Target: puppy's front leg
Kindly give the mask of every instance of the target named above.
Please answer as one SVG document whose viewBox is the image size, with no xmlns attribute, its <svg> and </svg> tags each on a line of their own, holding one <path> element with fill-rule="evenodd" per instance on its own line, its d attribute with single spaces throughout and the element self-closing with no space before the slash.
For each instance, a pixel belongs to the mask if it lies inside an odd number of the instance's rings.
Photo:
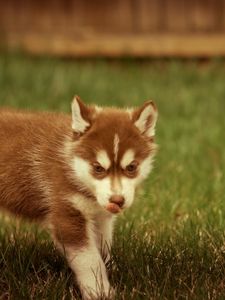
<svg viewBox="0 0 225 300">
<path fill-rule="evenodd" d="M 84 299 L 97 299 L 99 295 L 109 296 L 110 290 L 109 282 L 107 276 L 106 269 L 97 246 L 93 225 L 90 221 L 86 221 L 80 211 L 75 209 L 68 204 L 64 203 L 63 210 L 61 209 L 55 211 L 52 217 L 52 226 L 54 238 L 59 249 L 66 255 L 69 265 L 76 275 L 77 281 L 80 287 L 82 295 Z"/>
<path fill-rule="evenodd" d="M 76 249 L 69 247 L 65 248 L 68 262 L 72 270 L 75 272 L 79 286 L 80 286 L 81 292 L 84 299 L 98 299 L 98 296 L 102 295 L 105 296 L 110 296 L 110 286 L 107 278 L 106 269 L 102 259 L 96 246 L 90 244 L 82 249 Z"/>
</svg>

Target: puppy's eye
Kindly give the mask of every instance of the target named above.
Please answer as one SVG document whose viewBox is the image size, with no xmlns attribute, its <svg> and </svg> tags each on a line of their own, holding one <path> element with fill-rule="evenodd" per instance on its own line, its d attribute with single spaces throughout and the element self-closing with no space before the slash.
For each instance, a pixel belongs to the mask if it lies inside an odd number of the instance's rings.
<svg viewBox="0 0 225 300">
<path fill-rule="evenodd" d="M 133 161 L 133 162 L 129 164 L 126 168 L 126 172 L 132 174 L 136 172 L 138 165 L 136 161 Z"/>
<path fill-rule="evenodd" d="M 107 171 L 98 163 L 94 163 L 93 166 L 94 172 L 98 174 L 103 174 Z"/>
</svg>

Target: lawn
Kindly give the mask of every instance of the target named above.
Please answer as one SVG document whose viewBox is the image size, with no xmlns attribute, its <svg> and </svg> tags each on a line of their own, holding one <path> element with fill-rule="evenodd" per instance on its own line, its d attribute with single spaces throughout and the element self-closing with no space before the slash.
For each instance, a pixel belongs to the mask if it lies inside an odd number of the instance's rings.
<svg viewBox="0 0 225 300">
<path fill-rule="evenodd" d="M 109 266 L 110 281 L 116 289 L 116 299 L 225 299 L 225 116 L 225 63 L 222 59 L 209 62 L 187 61 L 138 61 L 133 60 L 113 61 L 96 60 L 90 61 L 79 61 L 48 58 L 33 58 L 20 55 L 0 54 L 0 106 L 6 106 L 39 110 L 70 111 L 70 103 L 74 94 L 79 94 L 84 101 L 101 105 L 110 105 L 127 106 L 140 105 L 144 100 L 153 99 L 158 107 L 159 115 L 156 138 L 159 148 L 153 171 L 143 186 L 132 208 L 119 217 L 114 236 L 115 242 L 112 251 L 112 260 Z M 79 294 L 73 283 L 73 276 L 66 263 L 56 250 L 47 233 L 36 226 L 2 216 L 0 223 L 0 299 L 72 299 L 73 295 L 79 299 Z"/>
</svg>

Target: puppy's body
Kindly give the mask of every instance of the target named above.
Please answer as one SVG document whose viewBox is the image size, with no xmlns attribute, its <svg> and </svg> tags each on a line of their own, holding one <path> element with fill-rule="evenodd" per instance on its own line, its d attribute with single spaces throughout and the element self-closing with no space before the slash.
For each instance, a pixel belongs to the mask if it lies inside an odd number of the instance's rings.
<svg viewBox="0 0 225 300">
<path fill-rule="evenodd" d="M 70 124 L 70 119 L 63 116 L 51 114 L 39 114 L 11 112 L 0 111 L 0 139 L 1 143 L 0 152 L 0 205 L 19 215 L 32 219 L 43 219 L 48 215 L 50 208 L 50 193 L 58 187 L 57 182 L 65 175 L 61 170 L 63 161 L 60 157 L 60 150 L 62 149 L 65 138 L 65 133 L 69 132 Z M 65 185 L 61 185 L 62 190 Z M 49 186 L 55 185 L 55 188 Z"/>
<path fill-rule="evenodd" d="M 135 110 L 103 109 L 86 106 L 76 97 L 72 106 L 72 129 L 71 118 L 67 115 L 51 113 L 26 113 L 0 110 L 0 207 L 20 216 L 48 224 L 54 240 L 58 248 L 66 255 L 68 262 L 75 273 L 83 295 L 85 299 L 96 297 L 100 293 L 109 295 L 110 287 L 102 257 L 109 260 L 109 253 L 112 240 L 112 230 L 116 213 L 132 204 L 136 187 L 149 173 L 155 146 L 152 140 L 157 116 L 156 110 L 153 104 L 149 102 L 141 108 Z"/>
</svg>

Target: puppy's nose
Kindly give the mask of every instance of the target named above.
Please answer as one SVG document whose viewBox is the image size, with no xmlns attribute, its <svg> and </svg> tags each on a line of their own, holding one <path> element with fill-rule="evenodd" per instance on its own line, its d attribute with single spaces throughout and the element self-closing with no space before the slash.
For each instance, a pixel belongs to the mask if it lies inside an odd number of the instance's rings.
<svg viewBox="0 0 225 300">
<path fill-rule="evenodd" d="M 115 195 L 111 196 L 109 201 L 112 203 L 114 203 L 118 205 L 120 207 L 122 207 L 124 204 L 125 200 L 123 196 L 119 195 Z"/>
</svg>

